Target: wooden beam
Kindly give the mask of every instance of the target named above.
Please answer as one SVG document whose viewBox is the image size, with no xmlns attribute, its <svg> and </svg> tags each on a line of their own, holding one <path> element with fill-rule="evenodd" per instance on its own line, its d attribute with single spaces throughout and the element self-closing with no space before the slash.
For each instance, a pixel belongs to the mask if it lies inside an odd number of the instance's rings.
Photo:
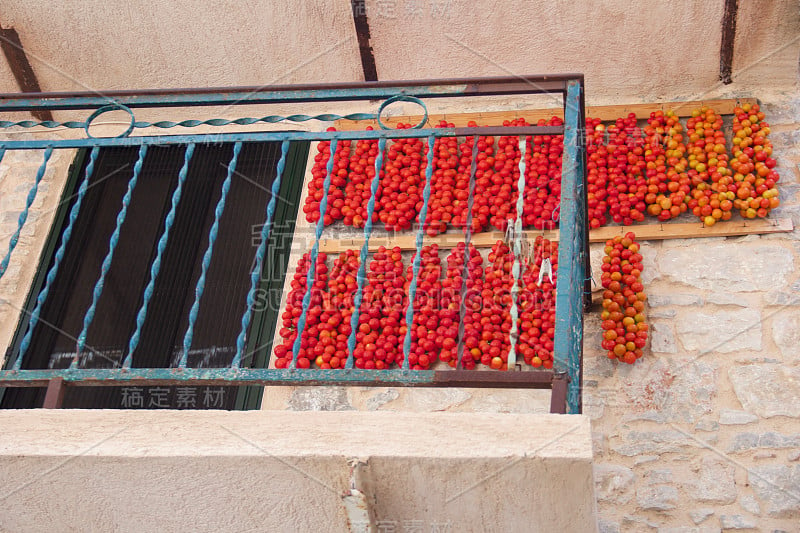
<svg viewBox="0 0 800 533">
<path fill-rule="evenodd" d="M 0 48 L 5 56 L 14 77 L 21 92 L 41 92 L 41 87 L 25 52 L 18 34 L 14 28 L 0 28 Z M 53 117 L 50 110 L 37 109 L 30 112 L 37 119 L 41 121 L 52 121 Z"/>
<path fill-rule="evenodd" d="M 638 240 L 656 240 L 735 236 L 789 232 L 794 230 L 791 218 L 780 219 L 759 219 L 719 222 L 712 226 L 706 226 L 701 222 L 652 224 L 628 226 L 609 226 L 591 230 L 589 236 L 590 243 L 601 243 L 616 236 L 631 231 L 635 233 Z M 379 246 L 393 247 L 397 246 L 404 250 L 415 250 L 415 234 L 385 237 L 371 237 L 369 247 L 369 251 L 376 251 Z M 340 253 L 348 249 L 359 249 L 363 244 L 363 238 L 352 238 L 348 239 L 320 239 L 320 252 L 331 253 Z M 448 249 L 455 247 L 465 239 L 461 233 L 453 233 L 424 238 L 427 245 L 436 243 L 440 248 Z M 481 232 L 472 236 L 471 242 L 478 248 L 488 248 L 504 238 L 504 232 Z M 553 231 L 526 231 L 528 237 L 531 241 L 540 235 L 552 241 L 558 241 L 559 237 L 558 229 Z"/>
<path fill-rule="evenodd" d="M 351 5 L 355 29 L 358 42 L 364 81 L 378 81 L 374 52 L 370 41 L 371 37 L 365 0 L 351 0 Z"/>
<path fill-rule="evenodd" d="M 568 378 L 566 374 L 559 374 L 554 376 L 552 383 L 551 401 L 550 410 L 550 414 L 566 414 L 567 408 Z"/>
<path fill-rule="evenodd" d="M 732 67 L 734 52 L 734 46 L 738 8 L 738 0 L 725 0 L 724 11 L 722 19 L 720 55 L 720 70 L 719 79 L 724 84 L 728 84 L 732 83 Z"/>
<path fill-rule="evenodd" d="M 48 383 L 45 398 L 43 404 L 43 409 L 57 409 L 62 407 L 64 397 L 66 389 L 65 381 L 62 377 L 52 378 Z"/>
<path fill-rule="evenodd" d="M 624 104 L 603 106 L 587 106 L 586 116 L 608 121 L 627 116 L 630 113 L 634 113 L 640 118 L 648 118 L 651 112 L 672 110 L 681 117 L 691 116 L 691 111 L 705 105 L 714 109 L 720 115 L 732 115 L 734 107 L 745 103 L 756 104 L 757 98 L 742 98 L 740 99 L 719 99 L 679 102 Z M 563 109 L 557 108 L 506 111 L 447 114 L 429 114 L 429 125 L 436 125 L 441 120 L 446 120 L 458 127 L 465 127 L 469 121 L 474 121 L 481 126 L 500 125 L 506 120 L 512 120 L 516 118 L 524 118 L 530 123 L 534 124 L 541 119 L 547 120 L 554 116 L 563 118 Z M 379 127 L 376 121 L 353 121 L 341 120 L 333 123 L 339 131 L 362 130 L 368 126 Z M 421 120 L 422 116 L 404 116 L 388 117 L 382 120 L 388 127 L 393 127 L 402 122 L 416 124 Z"/>
</svg>

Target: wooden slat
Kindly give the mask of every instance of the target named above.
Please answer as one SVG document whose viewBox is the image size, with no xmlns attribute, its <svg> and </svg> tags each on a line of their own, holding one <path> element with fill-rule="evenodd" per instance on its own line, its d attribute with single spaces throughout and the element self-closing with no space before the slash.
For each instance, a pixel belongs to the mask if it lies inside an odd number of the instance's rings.
<svg viewBox="0 0 800 533">
<path fill-rule="evenodd" d="M 627 116 L 631 111 L 641 118 L 648 118 L 651 112 L 672 110 L 681 117 L 690 116 L 692 111 L 705 105 L 714 109 L 718 114 L 725 115 L 732 114 L 734 108 L 745 103 L 756 104 L 757 98 L 743 98 L 739 99 L 716 99 L 696 101 L 628 104 L 600 106 L 587 106 L 587 116 L 607 121 Z M 501 125 L 504 120 L 512 120 L 516 118 L 524 118 L 530 123 L 534 124 L 540 119 L 549 119 L 554 116 L 563 117 L 563 110 L 558 108 L 451 114 L 429 114 L 430 125 L 436 125 L 441 120 L 446 120 L 458 127 L 465 127 L 470 120 L 482 126 Z M 369 126 L 378 129 L 377 121 L 353 121 L 341 120 L 333 123 L 339 131 L 362 130 Z M 421 115 L 388 117 L 382 121 L 388 126 L 395 127 L 399 122 L 416 124 L 422 119 Z"/>
<path fill-rule="evenodd" d="M 699 222 L 652 224 L 628 226 L 609 226 L 591 230 L 589 237 L 590 242 L 599 243 L 633 230 L 639 240 L 656 240 L 750 235 L 789 232 L 794 230 L 791 218 L 780 219 L 760 219 L 719 222 L 709 227 Z M 403 235 L 390 237 L 371 237 L 369 251 L 375 251 L 380 246 L 392 247 L 397 246 L 404 250 L 415 250 L 415 235 Z M 352 239 L 321 239 L 320 244 L 320 251 L 328 253 L 340 253 L 348 249 L 359 249 L 363 244 L 363 238 Z M 454 233 L 425 238 L 425 245 L 437 243 L 441 248 L 453 248 L 465 239 L 461 233 Z M 502 231 L 473 234 L 471 241 L 478 248 L 490 247 L 505 237 Z M 530 231 L 526 232 L 530 241 L 540 235 L 552 241 L 558 241 L 560 232 L 556 231 Z"/>
</svg>

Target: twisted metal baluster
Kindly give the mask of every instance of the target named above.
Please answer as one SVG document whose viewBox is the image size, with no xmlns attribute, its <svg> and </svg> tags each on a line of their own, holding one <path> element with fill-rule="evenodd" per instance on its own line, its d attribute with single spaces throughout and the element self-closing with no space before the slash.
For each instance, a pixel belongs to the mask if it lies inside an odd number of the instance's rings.
<svg viewBox="0 0 800 533">
<path fill-rule="evenodd" d="M 357 272 L 357 289 L 354 298 L 353 304 L 354 308 L 351 317 L 351 331 L 348 337 L 348 355 L 344 369 L 352 369 L 354 365 L 354 352 L 356 341 L 356 332 L 360 316 L 360 306 L 363 296 L 363 289 L 365 280 L 369 242 L 373 228 L 373 224 L 372 219 L 375 207 L 377 191 L 380 183 L 380 171 L 383 164 L 383 155 L 387 142 L 386 138 L 380 138 L 378 142 L 378 153 L 375 162 L 375 175 L 371 183 L 370 196 L 368 203 L 364 229 L 364 242 L 360 251 L 360 259 L 359 268 Z"/>
<path fill-rule="evenodd" d="M 231 367 L 236 368 L 240 367 L 246 342 L 246 338 L 252 316 L 252 309 L 255 303 L 258 282 L 261 275 L 267 246 L 271 232 L 277 200 L 279 194 L 287 156 L 291 141 L 284 140 L 281 145 L 281 156 L 277 165 L 276 176 L 272 183 L 271 194 L 266 211 L 266 222 L 262 227 L 259 245 L 256 252 L 255 265 L 251 273 L 251 285 L 246 299 L 247 305 L 241 320 L 242 327 L 237 338 L 237 349 Z"/>
<path fill-rule="evenodd" d="M 373 113 L 355 113 L 344 115 L 326 113 L 311 116 L 303 114 L 295 114 L 287 116 L 271 115 L 258 118 L 250 117 L 244 117 L 230 120 L 218 118 L 203 120 L 186 120 L 178 122 L 168 121 L 149 122 L 145 121 L 136 121 L 133 125 L 136 129 L 154 127 L 165 129 L 177 127 L 185 127 L 189 128 L 206 125 L 215 126 L 242 125 L 250 125 L 258 123 L 277 123 L 286 121 L 293 122 L 302 122 L 314 120 L 318 121 L 329 122 L 340 120 L 359 121 L 376 119 L 377 115 Z M 74 121 L 61 122 L 55 121 L 38 121 L 24 120 L 22 121 L 0 121 L 0 129 L 15 127 L 31 128 L 36 127 L 82 129 L 86 127 L 86 122 Z"/>
<path fill-rule="evenodd" d="M 109 248 L 101 266 L 101 272 L 93 290 L 92 301 L 84 317 L 82 332 L 78 335 L 76 355 L 73 361 L 73 366 L 77 366 L 77 361 L 85 347 L 89 328 L 94 318 L 99 300 L 103 291 L 106 276 L 111 266 L 115 249 L 118 243 L 122 225 L 125 220 L 130 202 L 139 177 L 147 150 L 147 144 L 141 144 L 139 151 L 139 155 L 133 169 L 133 173 L 122 201 L 122 206 L 117 216 L 115 228 L 109 240 Z M 94 161 L 90 161 L 91 166 Z"/>
<path fill-rule="evenodd" d="M 426 183 L 423 194 L 423 203 L 419 217 L 419 226 L 416 237 L 416 253 L 413 261 L 412 272 L 412 280 L 409 288 L 408 305 L 406 312 L 406 324 L 407 328 L 403 348 L 404 357 L 403 364 L 403 369 L 407 371 L 410 367 L 409 357 L 412 340 L 413 310 L 413 305 L 417 288 L 418 276 L 421 260 L 421 253 L 424 236 L 424 230 L 431 190 L 431 185 L 433 170 L 434 148 L 435 136 L 431 135 L 428 139 L 428 149 L 426 173 Z"/>
<path fill-rule="evenodd" d="M 472 152 L 468 198 L 467 215 L 465 224 L 465 240 L 464 257 L 462 269 L 462 282 L 459 291 L 460 296 L 457 359 L 456 368 L 461 369 L 464 349 L 465 347 L 464 342 L 466 307 L 467 281 L 469 273 L 469 247 L 471 243 L 472 229 L 472 213 L 474 202 L 474 196 L 479 137 L 475 135 L 473 138 L 474 142 Z"/>
<path fill-rule="evenodd" d="M 331 182 L 334 159 L 338 143 L 338 139 L 334 138 L 331 142 L 330 147 L 330 155 L 326 169 L 326 176 L 323 185 L 323 194 L 320 205 L 320 217 L 316 226 L 315 237 L 315 241 L 310 254 L 310 266 L 307 275 L 307 289 L 302 302 L 302 310 L 298 322 L 297 336 L 294 343 L 292 352 L 293 356 L 290 368 L 295 370 L 301 343 L 301 339 L 307 318 L 307 314 L 310 303 L 312 288 L 316 272 L 316 262 L 318 255 L 319 243 L 324 226 L 324 218 L 327 207 L 328 190 Z"/>
<path fill-rule="evenodd" d="M 189 320 L 183 343 L 183 352 L 179 364 L 179 368 L 185 368 L 187 363 L 189 351 L 191 347 L 194 331 L 194 327 L 199 313 L 200 303 L 204 290 L 207 274 L 213 253 L 214 244 L 217 238 L 220 221 L 225 208 L 227 196 L 230 189 L 233 174 L 237 165 L 239 156 L 242 146 L 242 142 L 235 142 L 233 150 L 233 155 L 228 166 L 227 176 L 223 183 L 221 195 L 216 205 L 214 221 L 209 232 L 208 245 L 203 257 L 200 275 L 195 288 L 195 298 L 189 313 Z"/>
<path fill-rule="evenodd" d="M 524 196 L 526 180 L 525 173 L 526 166 L 525 159 L 527 144 L 525 136 L 519 136 L 520 159 L 519 168 L 520 175 L 518 181 L 518 196 L 516 204 L 517 215 L 514 225 L 514 240 L 513 244 L 514 252 L 514 262 L 512 268 L 512 273 L 514 277 L 514 282 L 511 289 L 511 328 L 509 334 L 510 350 L 509 350 L 507 366 L 509 370 L 514 368 L 516 361 L 516 349 L 518 330 L 518 315 L 517 296 L 519 289 L 521 251 L 521 241 L 524 237 L 522 229 L 522 220 L 524 208 Z"/>
<path fill-rule="evenodd" d="M 94 147 L 91 152 L 89 161 L 86 167 L 85 174 L 78 191 L 75 202 L 70 211 L 67 225 L 62 234 L 60 245 L 54 256 L 54 262 L 47 274 L 44 286 L 38 294 L 35 306 L 30 316 L 26 332 L 21 342 L 19 352 L 13 366 L 13 370 L 19 370 L 24 356 L 31 343 L 33 332 L 39 320 L 42 308 L 49 294 L 50 289 L 56 278 L 60 265 L 64 258 L 69 241 L 84 198 L 88 188 L 88 184 L 93 173 L 95 164 L 99 153 L 99 147 Z"/>
<path fill-rule="evenodd" d="M 43 161 L 37 172 L 34 183 L 29 192 L 26 199 L 26 204 L 18 219 L 18 227 L 10 239 L 7 253 L 0 263 L 0 278 L 2 278 L 6 271 L 10 262 L 10 258 L 19 240 L 20 235 L 29 213 L 30 208 L 36 197 L 39 185 L 45 173 L 47 165 L 53 150 L 52 145 L 45 148 Z"/>
<path fill-rule="evenodd" d="M 165 219 L 165 226 L 157 245 L 157 254 L 151 266 L 150 273 L 150 279 L 145 289 L 143 301 L 137 315 L 136 328 L 129 342 L 128 353 L 123 363 L 123 368 L 130 368 L 132 363 L 133 355 L 138 345 L 146 317 L 149 303 L 153 295 L 155 285 L 160 269 L 163 254 L 168 242 L 170 230 L 174 222 L 178 205 L 182 194 L 182 189 L 188 173 L 189 166 L 195 147 L 195 143 L 189 143 L 186 148 L 183 165 L 178 174 L 178 182 L 171 200 L 171 208 Z"/>
</svg>

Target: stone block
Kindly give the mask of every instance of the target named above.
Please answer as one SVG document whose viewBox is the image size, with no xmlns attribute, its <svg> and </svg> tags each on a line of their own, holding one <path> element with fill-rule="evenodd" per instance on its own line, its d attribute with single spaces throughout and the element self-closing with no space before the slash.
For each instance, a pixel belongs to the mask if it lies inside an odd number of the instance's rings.
<svg viewBox="0 0 800 533">
<path fill-rule="evenodd" d="M 770 464 L 749 468 L 748 473 L 748 480 L 759 500 L 766 505 L 766 513 L 773 517 L 784 518 L 799 516 L 800 512 L 800 464 L 790 467 L 783 464 Z"/>
<path fill-rule="evenodd" d="M 753 423 L 758 421 L 758 417 L 745 411 L 729 409 L 721 409 L 720 414 L 719 423 L 723 425 L 741 425 Z"/>
<path fill-rule="evenodd" d="M 796 281 L 787 289 L 773 290 L 765 294 L 763 298 L 765 304 L 771 306 L 795 306 L 800 305 L 800 281 Z"/>
<path fill-rule="evenodd" d="M 754 519 L 740 515 L 720 515 L 720 524 L 723 530 L 734 530 L 753 529 L 757 527 L 756 521 Z"/>
<path fill-rule="evenodd" d="M 797 408 L 797 400 L 800 396 L 800 368 L 790 368 L 782 365 L 766 364 L 734 366 L 729 371 L 729 376 L 735 393 L 744 409 L 763 418 L 768 418 L 776 416 L 800 417 L 800 412 Z"/>
<path fill-rule="evenodd" d="M 647 304 L 652 307 L 673 306 L 694 306 L 703 305 L 703 299 L 700 295 L 688 293 L 671 293 L 661 294 L 655 293 L 648 295 Z"/>
<path fill-rule="evenodd" d="M 288 402 L 290 410 L 303 411 L 341 411 L 354 409 L 350 404 L 348 400 L 346 387 L 298 387 L 292 394 Z"/>
<path fill-rule="evenodd" d="M 706 520 L 714 514 L 714 510 L 710 508 L 700 508 L 689 512 L 689 515 L 694 524 L 700 524 Z"/>
<path fill-rule="evenodd" d="M 773 339 L 783 355 L 787 359 L 795 359 L 800 351 L 800 313 L 794 312 L 787 310 L 783 310 L 775 314 L 772 318 L 772 329 Z"/>
<path fill-rule="evenodd" d="M 594 465 L 595 492 L 598 501 L 619 504 L 624 504 L 631 500 L 633 493 L 635 475 L 631 469 L 618 465 L 601 463 Z"/>
<path fill-rule="evenodd" d="M 644 358 L 631 367 L 626 365 L 618 370 L 624 393 L 622 406 L 625 410 L 624 420 L 650 420 L 661 423 L 672 421 L 676 422 L 693 423 L 702 416 L 711 412 L 718 387 L 718 365 L 702 360 L 680 360 L 669 358 Z"/>
<path fill-rule="evenodd" d="M 677 353 L 677 347 L 673 327 L 667 323 L 661 322 L 653 322 L 651 329 L 651 342 L 650 347 L 653 352 L 662 353 Z"/>
<path fill-rule="evenodd" d="M 760 515 L 760 506 L 758 502 L 753 495 L 745 495 L 740 498 L 739 503 L 744 510 L 756 516 Z"/>
<path fill-rule="evenodd" d="M 734 477 L 734 466 L 730 463 L 716 457 L 704 457 L 700 469 L 698 479 L 692 490 L 692 497 L 697 501 L 723 505 L 732 503 L 736 500 L 737 492 Z"/>
<path fill-rule="evenodd" d="M 668 485 L 655 485 L 651 486 L 646 486 L 638 488 L 636 492 L 637 498 L 637 504 L 641 509 L 645 510 L 666 511 L 675 509 L 678 501 L 678 492 L 675 487 Z"/>
<path fill-rule="evenodd" d="M 762 347 L 762 318 L 760 312 L 754 309 L 742 309 L 734 311 L 720 311 L 716 313 L 695 313 L 679 315 L 676 322 L 678 336 L 681 340 L 684 349 L 690 351 L 696 350 L 702 353 L 711 352 L 727 353 L 739 351 L 752 350 L 759 351 Z"/>
<path fill-rule="evenodd" d="M 611 449 L 618 454 L 631 457 L 633 456 L 657 454 L 683 451 L 687 447 L 700 447 L 699 443 L 678 431 L 672 430 L 663 430 L 659 431 L 632 431 L 624 434 L 621 441 L 611 445 Z"/>
<path fill-rule="evenodd" d="M 794 261 L 791 251 L 778 245 L 755 243 L 738 246 L 731 246 L 726 242 L 709 242 L 709 238 L 702 241 L 690 241 L 684 246 L 676 246 L 663 249 L 659 256 L 659 266 L 665 279 L 701 289 L 715 289 L 722 287 L 731 292 L 765 291 L 784 287 L 787 279 L 794 271 Z"/>
<path fill-rule="evenodd" d="M 605 519 L 601 517 L 598 521 L 598 533 L 620 533 L 620 523 Z"/>
</svg>

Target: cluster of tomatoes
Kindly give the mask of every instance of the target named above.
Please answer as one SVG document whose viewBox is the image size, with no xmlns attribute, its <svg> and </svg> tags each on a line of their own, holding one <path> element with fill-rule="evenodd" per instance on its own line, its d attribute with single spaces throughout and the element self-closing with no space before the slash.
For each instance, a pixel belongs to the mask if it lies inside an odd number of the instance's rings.
<svg viewBox="0 0 800 533">
<path fill-rule="evenodd" d="M 607 148 L 610 157 L 609 164 L 609 179 L 612 186 L 609 190 L 608 199 L 609 213 L 614 222 L 626 225 L 643 221 L 646 207 L 644 201 L 647 190 L 644 172 L 646 165 L 644 158 L 644 141 L 637 126 L 635 114 L 631 113 L 625 119 L 619 119 L 607 128 L 610 142 Z"/>
<path fill-rule="evenodd" d="M 322 369 L 335 369 L 344 367 L 347 356 L 347 340 L 351 330 L 350 320 L 353 310 L 353 299 L 357 285 L 356 276 L 359 265 L 359 261 L 355 251 L 347 250 L 336 259 L 329 275 L 326 253 L 320 253 L 317 259 L 317 264 L 307 316 L 297 360 L 297 368 L 308 368 L 313 364 Z M 307 275 L 310 264 L 310 254 L 305 254 L 299 261 L 296 273 L 291 283 L 291 288 L 282 318 L 283 326 L 279 333 L 284 341 L 275 348 L 276 368 L 287 368 L 293 357 L 293 345 L 297 336 L 297 328 L 302 309 L 302 302 L 307 290 Z"/>
<path fill-rule="evenodd" d="M 604 126 L 599 119 L 587 119 L 587 196 L 589 223 L 594 228 L 604 225 L 607 221 L 606 213 L 616 223 L 627 225 L 644 220 L 644 213 L 646 208 L 645 199 L 647 193 L 645 149 L 645 141 L 638 126 L 635 114 L 631 113 L 625 118 L 618 118 L 614 124 Z"/>
<path fill-rule="evenodd" d="M 324 225 L 329 225 L 343 218 L 343 209 L 345 205 L 345 199 L 344 188 L 347 183 L 349 174 L 351 141 L 343 140 L 338 142 L 337 149 L 334 155 L 327 198 L 327 206 L 324 216 Z M 303 210 L 307 221 L 311 223 L 317 223 L 320 218 L 321 202 L 323 198 L 323 188 L 327 173 L 327 166 L 331 156 L 331 142 L 323 141 L 317 144 L 318 153 L 315 155 L 311 178 L 308 184 L 308 191 Z M 328 128 L 328 131 L 335 131 L 335 128 Z"/>
<path fill-rule="evenodd" d="M 746 104 L 734 110 L 733 157 L 729 162 L 721 117 L 707 106 L 694 111 L 684 126 L 673 112 L 654 111 L 641 130 L 634 113 L 607 125 L 599 119 L 586 119 L 588 218 L 592 229 L 613 222 L 628 225 L 645 220 L 645 213 L 665 222 L 689 210 L 709 225 L 730 218 L 734 207 L 746 218 L 764 217 L 779 203 L 776 185 L 778 179 L 768 134 L 770 129 L 757 105 Z M 478 138 L 471 230 L 479 233 L 490 226 L 505 231 L 509 220 L 515 220 L 520 158 L 519 137 L 512 136 Z M 387 147 L 372 222 L 381 221 L 386 229 L 397 231 L 409 229 L 421 210 L 428 150 L 422 139 L 398 139 Z M 469 136 L 461 141 L 452 136 L 435 140 L 430 202 L 424 230 L 430 236 L 466 226 L 474 137 Z M 341 141 L 335 154 L 324 222 L 327 226 L 338 220 L 349 226 L 364 227 L 378 144 L 377 140 L 363 141 Z M 524 226 L 547 230 L 558 226 L 563 136 L 535 136 L 526 138 Z M 320 142 L 315 160 L 304 210 L 308 222 L 317 222 L 331 143 Z M 564 124 L 555 116 L 548 121 L 540 120 L 537 125 L 544 126 Z M 504 126 L 528 126 L 524 119 L 503 122 Z M 441 121 L 437 128 L 455 127 L 452 123 Z M 409 128 L 409 124 L 398 124 L 398 128 Z"/>
<path fill-rule="evenodd" d="M 510 217 L 512 213 L 516 214 L 516 202 L 518 194 L 519 164 L 521 155 L 518 136 L 501 136 L 498 140 L 494 169 L 491 182 L 485 187 L 479 190 L 476 186 L 476 197 L 480 196 L 488 201 L 489 213 L 489 223 L 495 228 L 505 232 Z M 504 121 L 503 126 L 516 126 L 525 125 L 525 121 L 521 119 L 512 121 Z"/>
<path fill-rule="evenodd" d="M 343 217 L 343 224 L 363 229 L 367 218 L 367 207 L 371 192 L 371 187 L 375 174 L 375 163 L 378 153 L 378 140 L 358 140 L 350 162 L 348 178 L 344 190 L 344 205 L 341 209 Z M 378 221 L 378 213 L 373 211 L 372 220 L 373 224 Z"/>
<path fill-rule="evenodd" d="M 461 350 L 461 368 L 473 369 L 479 364 L 498 370 L 507 370 L 510 342 L 514 253 L 503 241 L 498 241 L 489 252 L 485 268 L 483 255 L 472 245 L 459 244 L 447 255 L 445 274 L 437 245 L 424 246 L 421 252 L 413 310 L 409 367 L 414 370 L 428 369 L 438 361 L 457 367 Z M 354 363 L 356 368 L 380 370 L 404 364 L 403 345 L 408 331 L 406 317 L 414 257 L 406 265 L 401 249 L 380 247 L 370 261 L 355 334 Z M 359 265 L 357 251 L 348 250 L 338 256 L 329 271 L 327 264 L 329 257 L 323 253 L 318 255 L 308 311 L 296 363 L 297 368 L 338 369 L 346 364 Z M 556 278 L 558 245 L 538 236 L 532 256 L 520 258 L 522 269 L 517 299 L 519 313 L 517 349 L 528 365 L 552 369 L 555 319 Z M 298 263 L 282 317 L 281 342 L 274 350 L 276 368 L 286 368 L 291 365 L 299 320 L 306 291 L 310 257 L 306 253 Z M 459 326 L 463 319 L 463 346 L 459 346 Z M 548 260 L 551 266 L 545 276 L 539 273 Z"/>
<path fill-rule="evenodd" d="M 607 350 L 607 357 L 632 364 L 641 357 L 647 341 L 648 329 L 644 312 L 646 296 L 641 280 L 641 273 L 643 269 L 640 247 L 636 241 L 634 233 L 629 232 L 622 236 L 618 236 L 606 242 L 602 266 L 601 283 L 604 289 L 603 298 L 603 310 L 601 315 L 603 334 L 602 347 Z"/>
<path fill-rule="evenodd" d="M 519 350 L 527 364 L 538 367 L 552 368 L 554 344 L 556 287 L 558 260 L 558 244 L 538 236 L 534 242 L 534 251 L 533 258 L 527 262 L 521 279 L 522 285 L 518 298 L 518 306 L 520 310 L 519 323 Z M 550 264 L 549 269 L 544 266 L 548 260 Z"/>
<path fill-rule="evenodd" d="M 474 270 L 468 279 L 464 323 L 464 350 L 462 358 L 462 366 L 468 369 L 473 368 L 477 362 L 499 370 L 507 370 L 508 355 L 510 346 L 509 332 L 511 328 L 510 309 L 511 298 L 513 254 L 505 243 L 498 241 L 492 248 L 488 255 L 488 263 L 485 269 L 485 277 L 471 277 L 479 272 Z M 480 266 L 482 262 L 475 261 L 476 266 Z M 471 257 L 469 267 L 473 266 Z"/>
<path fill-rule="evenodd" d="M 659 110 L 651 114 L 644 129 L 647 188 L 645 199 L 648 214 L 657 218 L 661 221 L 666 221 L 677 217 L 688 210 L 686 200 L 692 190 L 692 182 L 687 172 L 688 162 L 685 156 L 686 148 L 682 125 L 678 117 L 671 111 L 664 112 Z"/>
<path fill-rule="evenodd" d="M 404 313 L 407 304 L 406 283 L 402 253 L 399 247 L 388 249 L 382 246 L 376 251 L 369 265 L 367 283 L 364 287 L 356 335 L 356 344 L 353 355 L 355 367 L 362 369 L 386 369 L 396 362 L 400 363 L 402 358 L 401 348 L 407 329 L 404 320 Z"/>
<path fill-rule="evenodd" d="M 597 228 L 606 225 L 607 221 L 606 215 L 608 206 L 606 199 L 608 192 L 608 153 L 604 142 L 605 130 L 600 119 L 587 118 L 586 138 L 587 152 L 587 214 L 589 222 L 591 228 Z"/>
<path fill-rule="evenodd" d="M 467 279 L 464 281 L 464 264 L 467 247 L 462 241 L 448 255 L 446 260 L 447 266 L 445 278 L 441 282 L 439 313 L 441 326 L 447 328 L 442 343 L 439 359 L 455 369 L 458 363 L 458 329 L 460 317 L 462 286 L 466 288 L 466 313 L 464 317 L 465 331 L 473 332 L 476 328 L 473 324 L 480 323 L 480 304 L 479 297 L 469 296 L 475 294 L 482 286 L 483 275 L 482 258 L 478 250 L 470 243 L 469 248 L 469 257 L 467 261 Z M 475 368 L 475 360 L 471 357 L 462 358 L 462 368 L 471 369 Z M 472 308 L 473 299 L 477 301 L 477 305 Z"/>
<path fill-rule="evenodd" d="M 417 276 L 417 286 L 413 303 L 413 316 L 411 334 L 411 345 L 409 353 L 409 367 L 413 369 L 429 369 L 431 363 L 435 362 L 443 346 L 443 340 L 448 336 L 457 338 L 458 317 L 456 313 L 456 319 L 442 317 L 440 306 L 442 295 L 442 285 L 440 280 L 442 271 L 438 245 L 434 244 L 422 248 L 420 256 L 420 266 Z M 414 256 L 406 270 L 406 282 L 405 291 L 408 292 L 413 276 L 413 268 Z M 404 358 L 401 353 L 397 363 L 402 363 Z"/>
<path fill-rule="evenodd" d="M 734 109 L 733 136 L 733 159 L 730 166 L 734 173 L 733 179 L 736 189 L 736 197 L 732 202 L 744 218 L 766 217 L 770 210 L 779 205 L 779 195 L 776 185 L 779 179 L 778 171 L 774 170 L 777 161 L 772 158 L 772 144 L 768 137 L 770 130 L 769 125 L 764 120 L 765 116 L 757 104 L 745 104 Z"/>
<path fill-rule="evenodd" d="M 515 136 L 500 137 L 495 148 L 495 137 L 478 137 L 471 229 L 475 233 L 490 226 L 505 231 L 509 219 L 515 219 L 520 157 L 519 138 Z M 421 210 L 427 160 L 427 147 L 422 139 L 397 139 L 386 149 L 372 222 L 381 221 L 387 230 L 398 231 L 409 229 Z M 474 137 L 470 135 L 460 142 L 456 137 L 445 137 L 435 140 L 430 201 L 424 230 L 430 237 L 445 232 L 450 227 L 465 228 L 467 220 Z M 324 224 L 329 225 L 340 220 L 347 226 L 364 227 L 379 144 L 374 140 L 359 140 L 353 149 L 351 141 L 340 141 L 335 152 Z M 524 213 L 524 224 L 539 229 L 550 229 L 557 226 L 560 197 L 563 136 L 536 136 L 526 138 L 526 187 Z M 318 144 L 303 210 L 308 222 L 315 223 L 319 220 L 322 191 L 331 154 L 330 142 L 324 141 Z M 548 121 L 540 120 L 538 126 L 563 125 L 560 118 L 554 117 Z M 504 122 L 503 126 L 528 126 L 524 119 Z M 441 121 L 437 128 L 455 127 L 452 123 Z M 410 128 L 410 124 L 398 124 L 399 129 Z M 467 126 L 478 127 L 474 121 Z"/>
<path fill-rule="evenodd" d="M 459 172 L 459 148 L 457 139 L 454 137 L 436 138 L 434 145 L 434 168 L 431 180 L 431 193 L 425 225 L 425 231 L 430 237 L 446 231 L 448 224 L 452 221 L 455 211 L 461 204 L 466 205 L 466 197 L 468 193 L 469 175 Z M 454 127 L 454 124 L 441 121 L 436 128 Z"/>
<path fill-rule="evenodd" d="M 525 198 L 523 214 L 523 225 L 533 227 L 537 229 L 553 229 L 558 225 L 561 190 L 561 179 L 563 144 L 563 136 L 534 136 L 528 139 L 528 145 L 526 149 L 526 173 Z M 553 116 L 549 121 L 540 120 L 537 126 L 563 126 L 563 120 Z"/>
<path fill-rule="evenodd" d="M 689 209 L 709 227 L 719 220 L 730 220 L 733 206 L 734 192 L 733 194 L 731 172 L 728 166 L 728 158 L 723 130 L 723 119 L 712 109 L 705 107 L 693 111 L 692 115 L 687 121 L 688 147 L 687 156 L 689 169 L 687 171 L 693 186 L 691 197 L 687 202 Z"/>
<path fill-rule="evenodd" d="M 328 268 L 326 263 L 327 257 L 325 253 L 320 253 L 317 258 L 305 326 L 296 360 L 296 368 L 309 368 L 312 360 L 324 353 L 330 341 L 324 345 L 320 344 L 322 331 L 337 332 L 335 328 L 329 326 L 328 321 L 331 317 L 330 309 L 326 309 L 324 297 L 327 291 Z M 307 277 L 311 264 L 310 254 L 306 253 L 299 260 L 295 274 L 291 282 L 291 290 L 287 298 L 285 309 L 282 315 L 282 327 L 279 332 L 284 341 L 274 348 L 276 368 L 288 368 L 294 358 L 293 349 L 297 334 L 299 320 L 302 313 L 303 301 L 307 291 Z M 344 329 L 341 333 L 345 338 Z M 331 334 L 325 335 L 330 338 Z"/>
<path fill-rule="evenodd" d="M 427 164 L 426 154 L 427 146 L 423 152 L 423 140 L 418 138 L 398 139 L 386 151 L 384 175 L 381 180 L 381 192 L 376 204 L 376 210 L 379 219 L 388 231 L 402 231 L 410 228 L 422 205 L 422 194 L 425 183 L 425 168 Z M 398 129 L 410 128 L 411 124 L 399 124 Z"/>
<path fill-rule="evenodd" d="M 471 225 L 471 232 L 476 233 L 482 231 L 489 225 L 490 207 L 491 199 L 486 191 L 492 186 L 495 160 L 495 138 L 490 136 L 479 136 L 477 143 L 477 151 L 475 169 L 475 188 L 473 196 L 473 203 Z M 454 201 L 451 224 L 455 228 L 466 228 L 468 220 L 468 190 L 470 177 L 472 170 L 472 154 L 475 147 L 475 137 L 471 136 L 459 145 L 459 159 L 456 184 L 459 198 Z M 478 127 L 474 121 L 469 121 L 468 127 Z"/>
</svg>

